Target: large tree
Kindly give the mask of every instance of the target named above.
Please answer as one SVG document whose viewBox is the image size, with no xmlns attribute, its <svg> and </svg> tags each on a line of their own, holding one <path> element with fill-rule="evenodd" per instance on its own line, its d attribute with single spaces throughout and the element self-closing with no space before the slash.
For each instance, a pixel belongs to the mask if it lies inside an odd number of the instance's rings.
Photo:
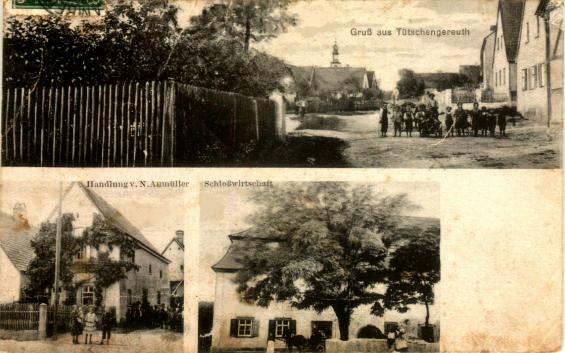
<svg viewBox="0 0 565 353">
<path fill-rule="evenodd" d="M 425 85 L 423 80 L 417 76 L 413 70 L 407 69 L 401 69 L 399 72 L 400 78 L 396 85 L 399 92 L 400 98 L 412 98 L 420 96 L 424 93 Z"/>
<path fill-rule="evenodd" d="M 137 265 L 128 260 L 134 253 L 137 246 L 132 238 L 109 223 L 101 215 L 95 215 L 92 225 L 86 228 L 82 234 L 74 234 L 73 227 L 74 216 L 70 214 L 63 214 L 61 222 L 62 226 L 61 231 L 60 281 L 63 288 L 73 293 L 81 283 L 75 281 L 75 273 L 90 273 L 93 278 L 97 301 L 97 305 L 101 304 L 103 290 L 119 280 L 126 278 L 129 271 L 133 269 L 138 269 Z M 28 266 L 27 273 L 30 279 L 30 283 L 27 290 L 27 295 L 38 298 L 45 295 L 54 286 L 55 262 L 55 256 L 56 222 L 43 222 L 39 231 L 31 243 L 35 253 L 35 256 Z M 98 250 L 98 256 L 79 263 L 76 256 L 85 246 L 90 246 Z M 115 246 L 120 246 L 120 260 L 114 260 L 108 255 Z"/>
<path fill-rule="evenodd" d="M 384 300 L 386 309 L 394 309 L 400 312 L 405 312 L 409 310 L 409 305 L 420 304 L 426 305 L 425 327 L 429 326 L 429 306 L 434 303 L 434 287 L 440 280 L 440 228 L 435 226 L 418 233 L 397 241 L 394 247 L 398 247 L 391 254 L 388 277 L 389 281 Z"/>
<path fill-rule="evenodd" d="M 288 184 L 254 193 L 251 199 L 257 204 L 258 210 L 248 219 L 265 238 L 276 240 L 274 244 L 250 239 L 243 261 L 244 269 L 238 273 L 236 280 L 243 299 L 261 306 L 267 306 L 273 301 L 287 301 L 294 307 L 300 309 L 313 309 L 319 312 L 331 308 L 338 320 L 341 340 L 349 339 L 349 326 L 352 313 L 359 305 L 370 305 L 373 315 L 381 316 L 384 312 L 383 301 L 384 297 L 377 287 L 386 282 L 387 240 L 397 227 L 398 214 L 412 207 L 405 195 L 381 196 L 372 187 L 363 185 L 353 186 L 342 183 L 325 182 Z"/>
<path fill-rule="evenodd" d="M 26 295 L 33 297 L 44 296 L 53 287 L 55 271 L 55 247 L 56 231 L 57 227 L 55 222 L 45 222 L 41 224 L 38 234 L 31 240 L 31 245 L 35 253 L 35 256 L 28 266 L 26 273 L 29 278 L 29 282 Z M 63 287 L 67 289 L 72 288 L 73 273 L 72 269 L 73 259 L 76 254 L 81 248 L 80 240 L 73 236 L 73 224 L 74 218 L 72 214 L 63 214 L 61 222 L 61 246 L 60 273 L 59 277 Z"/>
<path fill-rule="evenodd" d="M 249 51 L 251 41 L 258 42 L 270 39 L 275 37 L 281 32 L 285 31 L 289 26 L 293 26 L 297 24 L 297 17 L 293 14 L 289 14 L 288 7 L 291 1 L 289 0 L 227 0 L 220 4 L 215 4 L 205 9 L 201 15 L 192 18 L 192 32 L 208 33 L 215 37 L 232 37 L 242 42 L 245 53 Z"/>
</svg>

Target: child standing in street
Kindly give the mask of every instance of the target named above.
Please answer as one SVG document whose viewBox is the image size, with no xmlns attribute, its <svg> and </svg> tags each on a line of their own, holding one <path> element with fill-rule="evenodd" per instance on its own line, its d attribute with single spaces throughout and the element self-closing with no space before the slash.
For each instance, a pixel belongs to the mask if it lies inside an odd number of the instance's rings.
<svg viewBox="0 0 565 353">
<path fill-rule="evenodd" d="M 91 344 L 92 342 L 92 336 L 96 330 L 96 324 L 98 320 L 98 319 L 94 311 L 94 307 L 92 306 L 89 308 L 89 312 L 85 315 L 84 322 L 85 344 Z"/>
<path fill-rule="evenodd" d="M 102 338 L 100 344 L 104 344 L 104 340 L 105 338 L 108 345 L 111 335 L 111 330 L 113 325 L 114 319 L 110 309 L 106 309 L 106 310 L 102 317 L 101 322 L 102 334 Z"/>
</svg>

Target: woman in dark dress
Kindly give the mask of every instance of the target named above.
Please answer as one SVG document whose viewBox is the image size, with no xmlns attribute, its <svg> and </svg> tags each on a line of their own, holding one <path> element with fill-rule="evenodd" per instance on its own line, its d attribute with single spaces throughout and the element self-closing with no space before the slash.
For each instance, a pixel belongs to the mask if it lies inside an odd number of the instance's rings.
<svg viewBox="0 0 565 353">
<path fill-rule="evenodd" d="M 381 131 L 381 137 L 385 137 L 387 136 L 388 124 L 388 116 L 387 103 L 384 103 L 382 108 L 381 119 L 380 117 Z"/>
<path fill-rule="evenodd" d="M 73 305 L 71 315 L 71 334 L 73 338 L 73 344 L 79 344 L 79 336 L 82 335 L 83 325 L 83 315 L 82 311 L 77 305 Z"/>
<path fill-rule="evenodd" d="M 453 129 L 454 120 L 453 119 L 453 115 L 451 111 L 452 108 L 449 105 L 447 108 L 446 106 L 445 121 L 446 129 L 448 137 L 449 136 L 454 136 Z"/>
</svg>

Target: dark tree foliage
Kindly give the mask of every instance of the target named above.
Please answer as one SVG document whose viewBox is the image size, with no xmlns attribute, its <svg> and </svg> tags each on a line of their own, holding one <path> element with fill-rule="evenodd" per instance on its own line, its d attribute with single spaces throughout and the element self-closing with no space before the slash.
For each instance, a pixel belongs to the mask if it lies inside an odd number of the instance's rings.
<svg viewBox="0 0 565 353">
<path fill-rule="evenodd" d="M 214 38 L 222 38 L 220 37 L 233 38 L 242 44 L 245 52 L 249 52 L 251 42 L 259 42 L 271 39 L 275 37 L 280 33 L 286 31 L 288 27 L 297 25 L 297 16 L 288 13 L 289 0 L 232 0 L 219 4 L 215 4 L 205 9 L 201 15 L 193 18 L 191 31 L 194 33 L 209 33 Z"/>
<path fill-rule="evenodd" d="M 163 6 L 160 2 L 150 2 L 114 4 L 99 21 L 85 21 L 75 24 L 67 18 L 55 15 L 45 16 L 13 17 L 7 20 L 4 36 L 4 83 L 6 87 L 30 87 L 56 85 L 88 85 L 129 81 L 172 80 L 208 88 L 230 91 L 253 96 L 267 96 L 275 88 L 281 89 L 279 82 L 286 73 L 286 69 L 282 61 L 261 52 L 247 50 L 242 35 L 239 16 L 251 16 L 252 27 L 250 40 L 260 41 L 275 36 L 289 24 L 288 17 L 282 9 L 286 8 L 285 1 L 261 1 L 251 7 L 237 1 L 228 7 L 221 5 L 214 5 L 204 10 L 202 15 L 194 18 L 192 25 L 185 29 L 180 28 L 177 22 L 178 8 L 173 5 Z"/>
<path fill-rule="evenodd" d="M 103 290 L 118 281 L 127 277 L 128 272 L 139 267 L 126 259 L 134 254 L 136 247 L 135 240 L 111 225 L 101 215 L 95 215 L 92 225 L 86 229 L 81 236 L 73 235 L 73 226 L 74 216 L 70 214 L 63 214 L 62 221 L 60 269 L 60 280 L 64 289 L 71 293 L 70 298 L 83 283 L 74 281 L 74 274 L 79 273 L 90 273 L 94 278 L 94 283 L 97 305 L 101 304 Z M 26 272 L 29 276 L 30 282 L 27 295 L 32 296 L 42 296 L 53 287 L 55 270 L 55 253 L 56 223 L 44 222 L 41 226 L 37 236 L 33 239 L 31 244 L 35 253 L 35 257 L 30 263 Z M 98 256 L 86 262 L 82 261 L 76 261 L 76 255 L 87 245 L 98 250 Z M 109 252 L 118 245 L 120 249 L 120 260 L 112 259 Z M 103 244 L 107 246 L 107 250 L 102 248 Z"/>
<path fill-rule="evenodd" d="M 278 240 L 270 243 L 250 240 L 243 260 L 244 270 L 238 272 L 236 282 L 243 299 L 261 306 L 267 306 L 273 301 L 288 301 L 294 307 L 300 309 L 313 309 L 320 312 L 331 307 L 338 320 L 341 340 L 347 340 L 349 336 L 349 326 L 352 313 L 359 305 L 371 305 L 372 314 L 380 316 L 384 313 L 383 303 L 384 295 L 376 290 L 376 286 L 386 283 L 387 279 L 385 238 L 398 227 L 398 214 L 412 206 L 404 195 L 390 196 L 385 197 L 377 194 L 371 187 L 362 185 L 351 187 L 343 183 L 324 183 L 288 184 L 254 193 L 252 199 L 258 206 L 258 210 L 249 220 L 261 232 L 261 236 Z"/>
<path fill-rule="evenodd" d="M 29 278 L 29 283 L 27 289 L 27 295 L 32 297 L 45 295 L 46 291 L 52 288 L 54 283 L 55 269 L 55 261 L 56 223 L 44 222 L 41 225 L 38 233 L 31 242 L 35 255 L 28 267 L 26 273 Z M 73 236 L 73 226 L 74 216 L 71 214 L 63 214 L 61 222 L 61 248 L 60 271 L 59 277 L 62 284 L 65 289 L 73 289 L 73 275 L 72 266 L 74 257 L 81 247 L 81 240 Z"/>
<path fill-rule="evenodd" d="M 398 240 L 397 247 L 391 254 L 388 277 L 389 281 L 384 300 L 385 308 L 405 312 L 409 310 L 408 305 L 417 304 L 423 304 L 426 308 L 425 326 L 429 326 L 429 305 L 434 304 L 434 285 L 440 281 L 440 228 L 433 227 L 420 234 L 413 235 L 406 240 Z"/>
<path fill-rule="evenodd" d="M 412 98 L 420 96 L 424 93 L 425 86 L 424 81 L 416 76 L 415 72 L 409 69 L 403 69 L 399 71 L 400 78 L 397 84 L 397 88 L 399 92 L 401 98 Z"/>
</svg>

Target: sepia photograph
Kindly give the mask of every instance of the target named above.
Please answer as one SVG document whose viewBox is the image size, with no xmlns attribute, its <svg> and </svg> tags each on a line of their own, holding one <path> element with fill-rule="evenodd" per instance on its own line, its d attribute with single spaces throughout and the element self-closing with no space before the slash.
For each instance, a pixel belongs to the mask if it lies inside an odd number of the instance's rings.
<svg viewBox="0 0 565 353">
<path fill-rule="evenodd" d="M 439 288 L 441 276 L 440 253 L 439 187 L 436 182 L 275 182 L 271 186 L 239 187 L 211 187 L 201 184 L 200 245 L 198 283 L 198 342 L 199 352 L 375 352 L 439 352 L 440 330 Z"/>
<path fill-rule="evenodd" d="M 183 353 L 184 309 L 184 245 L 185 213 L 183 193 L 169 189 L 154 189 L 141 191 L 121 183 L 105 181 L 46 182 L 14 179 L 2 181 L 0 190 L 2 194 L 0 242 L 0 280 L 2 287 L 0 294 L 0 350 L 10 352 L 154 352 L 164 350 L 171 353 Z"/>
<path fill-rule="evenodd" d="M 319 167 L 384 168 L 498 168 L 561 169 L 563 97 L 563 0 L 507 0 L 473 1 L 460 0 L 370 1 L 212 0 L 70 1 L 4 1 L 2 117 L 2 165 L 52 167 Z"/>
</svg>

